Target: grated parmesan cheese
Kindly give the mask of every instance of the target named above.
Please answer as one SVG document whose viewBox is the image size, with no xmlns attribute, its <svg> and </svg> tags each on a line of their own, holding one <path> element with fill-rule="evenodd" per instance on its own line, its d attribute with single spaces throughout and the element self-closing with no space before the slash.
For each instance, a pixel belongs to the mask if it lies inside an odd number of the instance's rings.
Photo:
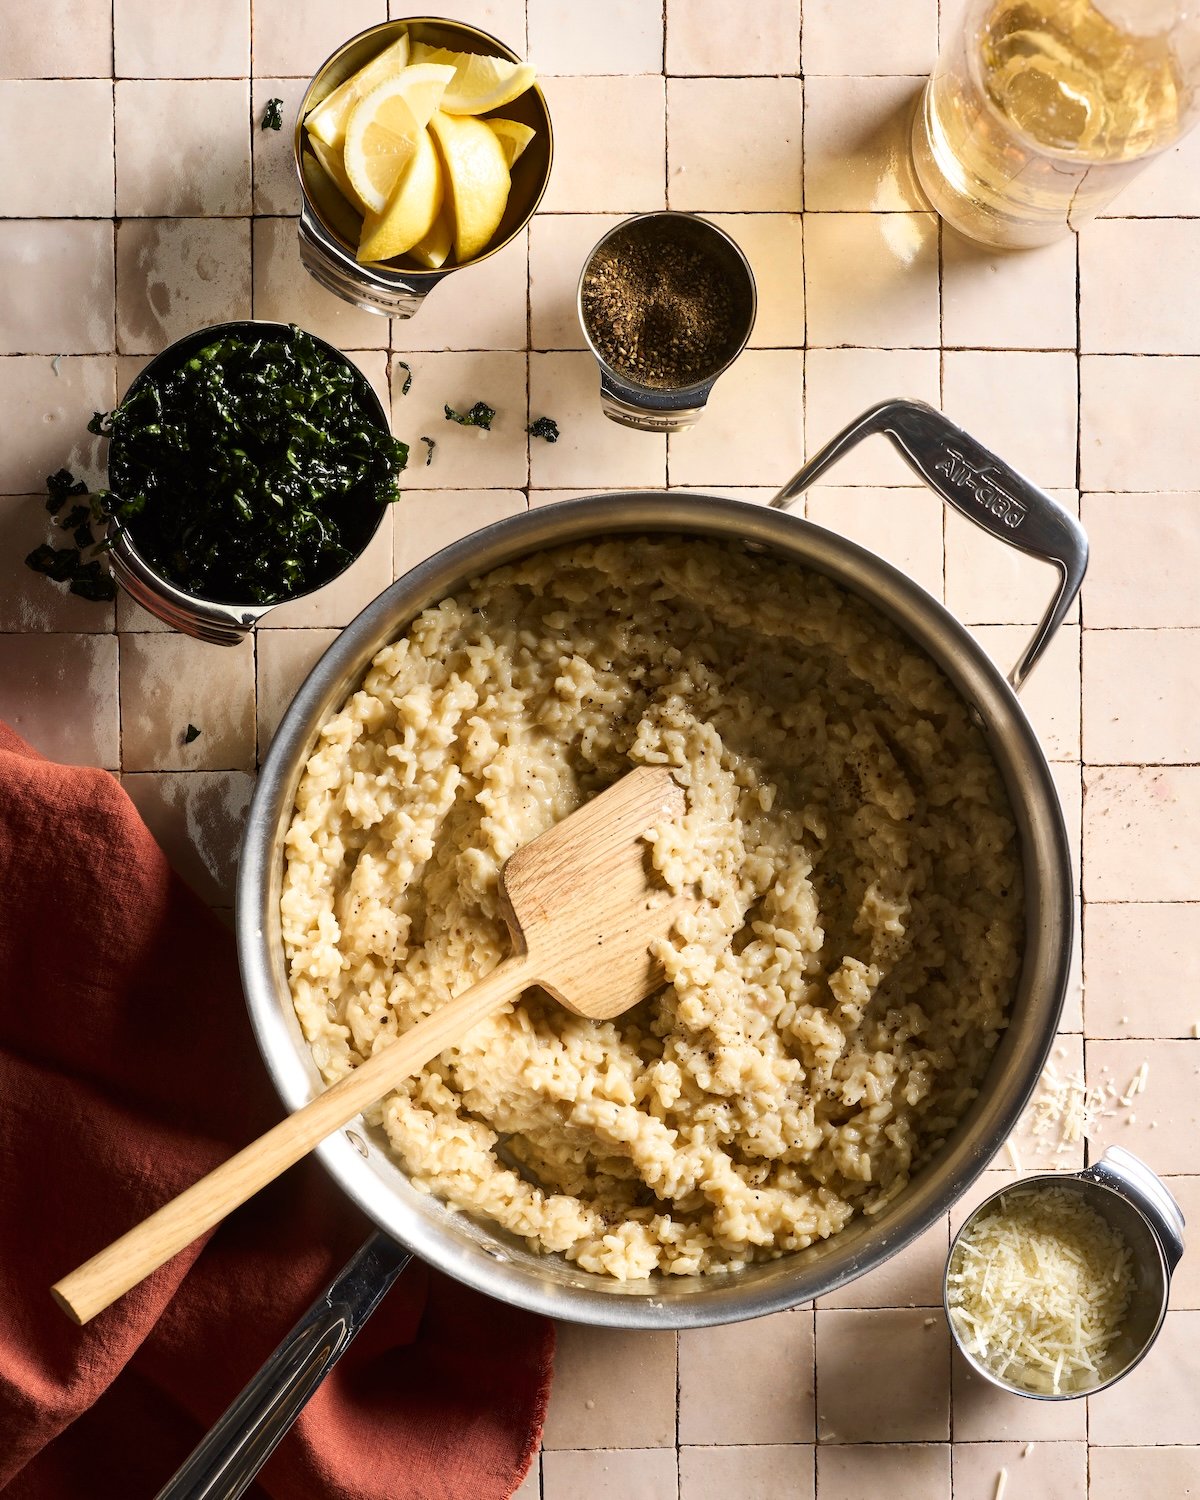
<svg viewBox="0 0 1200 1500">
<path fill-rule="evenodd" d="M 1100 1374 L 1100 1363 L 1118 1332 L 1134 1290 L 1132 1255 L 1121 1236 L 1074 1191 L 1055 1186 L 1008 1189 L 956 1242 L 947 1279 L 951 1320 L 965 1349 L 998 1376 L 1031 1391 L 1055 1395 L 1092 1385 Z"/>
</svg>

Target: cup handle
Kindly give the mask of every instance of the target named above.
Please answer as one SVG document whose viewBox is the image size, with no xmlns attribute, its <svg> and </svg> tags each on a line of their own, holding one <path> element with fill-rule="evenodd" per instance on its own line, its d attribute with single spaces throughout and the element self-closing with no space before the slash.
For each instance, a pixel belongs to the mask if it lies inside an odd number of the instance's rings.
<svg viewBox="0 0 1200 1500">
<path fill-rule="evenodd" d="M 326 289 L 343 300 L 368 312 L 404 319 L 411 318 L 419 309 L 429 291 L 447 272 L 421 274 L 419 278 L 409 279 L 395 271 L 385 279 L 374 275 L 369 268 L 340 258 L 331 251 L 318 232 L 307 209 L 302 209 L 298 222 L 298 238 L 301 263 L 310 276 Z"/>
<path fill-rule="evenodd" d="M 1109 1147 L 1098 1161 L 1078 1174 L 1082 1178 L 1094 1181 L 1116 1192 L 1133 1203 L 1149 1221 L 1161 1245 L 1169 1274 L 1173 1272 L 1183 1254 L 1185 1246 L 1183 1236 L 1185 1221 L 1181 1208 L 1162 1180 L 1139 1158 L 1122 1146 Z"/>
<path fill-rule="evenodd" d="M 1081 586 L 1088 559 L 1088 540 L 1079 522 L 1047 494 L 931 406 L 916 400 L 894 398 L 880 403 L 855 420 L 809 460 L 771 502 L 772 507 L 784 509 L 851 448 L 870 435 L 884 433 L 923 481 L 959 512 L 998 539 L 1058 568 L 1059 585 L 1032 637 L 1008 677 L 1012 688 L 1019 690 L 1061 624 Z"/>
</svg>

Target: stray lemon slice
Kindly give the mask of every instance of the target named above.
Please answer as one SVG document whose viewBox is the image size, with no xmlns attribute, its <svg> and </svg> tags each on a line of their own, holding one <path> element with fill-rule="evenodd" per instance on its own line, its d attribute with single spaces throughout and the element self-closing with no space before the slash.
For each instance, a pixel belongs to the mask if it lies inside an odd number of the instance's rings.
<svg viewBox="0 0 1200 1500">
<path fill-rule="evenodd" d="M 428 234 L 438 217 L 443 201 L 442 173 L 438 157 L 428 130 L 422 129 L 411 161 L 400 177 L 381 216 L 368 212 L 365 216 L 357 257 L 360 262 L 382 261 L 404 254 Z"/>
<path fill-rule="evenodd" d="M 439 269 L 449 257 L 453 244 L 453 220 L 444 201 L 443 207 L 430 230 L 420 241 L 411 247 L 408 255 L 420 265 L 428 269 Z"/>
<path fill-rule="evenodd" d="M 522 154 L 536 133 L 534 129 L 520 122 L 499 118 L 489 118 L 485 122 L 496 135 L 505 154 L 507 166 L 511 169 L 515 162 Z"/>
<path fill-rule="evenodd" d="M 503 149 L 494 133 L 481 121 L 468 117 L 455 117 L 437 110 L 430 119 L 429 126 L 441 156 L 446 192 L 453 219 L 455 256 L 461 264 L 480 252 L 492 238 L 502 219 L 508 198 L 510 180 Z"/>
<path fill-rule="evenodd" d="M 309 142 L 309 146 L 321 167 L 346 199 L 348 203 L 360 212 L 364 212 L 365 208 L 354 189 L 346 172 L 340 151 L 329 147 L 317 137 L 311 136 Z"/>
<path fill-rule="evenodd" d="M 456 75 L 448 86 L 439 106 L 443 112 L 458 115 L 479 115 L 508 104 L 525 92 L 535 82 L 536 70 L 530 63 L 517 63 L 496 56 L 459 52 L 418 44 L 413 50 L 413 60 L 426 64 L 454 65 Z"/>
<path fill-rule="evenodd" d="M 396 41 L 335 89 L 307 116 L 305 123 L 308 133 L 332 149 L 340 149 L 344 143 L 348 118 L 355 105 L 377 86 L 400 73 L 409 61 L 409 37 L 404 32 Z"/>
<path fill-rule="evenodd" d="M 399 76 L 383 83 L 355 104 L 347 124 L 344 155 L 345 170 L 356 194 L 368 211 L 381 215 L 394 187 L 415 153 L 420 132 L 429 121 L 452 75 L 452 69 L 443 65 L 425 64 L 406 68 Z"/>
</svg>

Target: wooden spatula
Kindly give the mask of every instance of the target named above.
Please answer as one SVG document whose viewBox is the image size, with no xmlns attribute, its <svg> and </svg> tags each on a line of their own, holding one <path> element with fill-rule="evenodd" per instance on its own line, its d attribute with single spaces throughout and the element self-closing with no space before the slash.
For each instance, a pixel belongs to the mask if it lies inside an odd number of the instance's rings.
<svg viewBox="0 0 1200 1500">
<path fill-rule="evenodd" d="M 650 994 L 663 982 L 661 967 L 649 954 L 650 943 L 667 935 L 682 903 L 653 879 L 643 835 L 652 825 L 683 812 L 683 793 L 665 768 L 640 767 L 507 859 L 500 878 L 514 950 L 493 972 L 408 1031 L 52 1287 L 54 1299 L 76 1322 L 85 1323 L 309 1152 L 314 1146 L 469 1032 L 473 1026 L 536 983 L 574 1013 L 597 1020 L 613 1018 Z"/>
</svg>

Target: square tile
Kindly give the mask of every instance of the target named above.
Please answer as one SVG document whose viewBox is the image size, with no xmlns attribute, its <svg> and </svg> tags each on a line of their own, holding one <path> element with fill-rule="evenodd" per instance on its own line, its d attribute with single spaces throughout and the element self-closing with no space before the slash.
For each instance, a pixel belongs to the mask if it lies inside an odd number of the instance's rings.
<svg viewBox="0 0 1200 1500">
<path fill-rule="evenodd" d="M 472 349 L 524 351 L 528 346 L 527 319 L 528 251 L 527 232 L 522 232 L 513 242 L 480 263 L 462 268 L 454 277 L 433 288 L 416 317 L 406 322 L 397 322 L 393 338 L 394 345 L 402 350 L 430 351 Z"/>
<path fill-rule="evenodd" d="M 228 907 L 233 906 L 239 848 L 253 786 L 253 776 L 241 771 L 196 771 L 180 772 L 148 772 L 123 775 L 122 784 L 172 867 L 208 905 Z"/>
<path fill-rule="evenodd" d="M 117 231 L 117 341 L 121 353 L 153 354 L 200 326 L 251 317 L 251 253 L 250 220 L 145 219 L 121 221 Z"/>
<path fill-rule="evenodd" d="M 408 359 L 413 380 L 407 396 L 400 394 L 406 372 L 392 361 L 392 422 L 395 435 L 410 445 L 410 466 L 403 477 L 406 490 L 426 489 L 500 487 L 508 489 L 524 487 L 528 476 L 526 356 L 517 352 L 455 352 L 451 353 L 413 353 Z M 481 399 L 497 411 L 491 431 L 458 425 L 445 417 L 445 405 L 463 414 Z M 437 445 L 431 465 L 424 466 L 421 435 L 432 437 Z M 557 417 L 562 405 L 556 401 L 549 411 Z"/>
<path fill-rule="evenodd" d="M 1055 1402 L 1037 1401 L 1005 1392 L 975 1373 L 955 1349 L 951 1355 L 952 1375 L 954 1439 L 956 1445 L 971 1441 L 1010 1441 L 1026 1443 L 1085 1441 L 1087 1437 L 1086 1400 Z M 992 1500 L 993 1491 L 985 1491 L 983 1500 Z M 1014 1481 L 1010 1492 L 1019 1495 L 1020 1491 Z"/>
<path fill-rule="evenodd" d="M 1028 1444 L 1012 1442 L 986 1442 L 982 1443 L 955 1443 L 953 1450 L 953 1483 L 956 1500 L 991 1500 L 996 1491 L 1000 1472 L 1006 1471 L 1008 1487 L 1023 1500 L 1088 1500 L 1088 1450 L 1085 1442 L 1060 1442 L 1035 1444 L 1027 1453 Z"/>
<path fill-rule="evenodd" d="M 82 77 L 111 78 L 113 57 L 111 15 L 107 8 L 90 0 L 44 0 L 33 12 L 26 10 L 19 21 L 15 8 L 10 14 L 1 66 L 6 79 L 56 79 Z"/>
<path fill-rule="evenodd" d="M 250 129 L 253 172 L 253 199 L 255 214 L 297 216 L 300 208 L 300 191 L 294 158 L 292 126 L 308 86 L 308 79 L 262 77 L 256 74 L 251 83 L 251 108 Z M 268 102 L 275 97 L 282 100 L 283 125 L 279 130 L 263 129 L 261 124 Z"/>
<path fill-rule="evenodd" d="M 257 636 L 255 654 L 255 691 L 257 757 L 260 764 L 265 757 L 271 740 L 289 704 L 316 662 L 340 632 L 332 627 L 261 631 Z"/>
<path fill-rule="evenodd" d="M 951 1450 L 948 1444 L 887 1443 L 862 1446 L 844 1445 L 821 1446 L 816 1453 L 820 1500 L 864 1500 L 865 1496 L 885 1494 L 892 1500 L 951 1500 Z"/>
<path fill-rule="evenodd" d="M 260 218 L 253 220 L 253 316 L 283 322 L 293 322 L 342 349 L 386 349 L 389 339 L 389 321 L 387 317 L 353 306 L 319 284 L 305 270 L 300 259 L 295 220 L 290 218 Z"/>
<path fill-rule="evenodd" d="M 679 1336 L 679 1441 L 682 1445 L 811 1443 L 814 1436 L 814 1363 L 813 1314 L 803 1307 L 747 1322 L 682 1331 Z M 735 1382 L 728 1377 L 734 1369 L 739 1374 Z"/>
<path fill-rule="evenodd" d="M 1098 1395 L 1088 1397 L 1090 1438 L 1093 1448 L 1139 1445 L 1195 1445 L 1200 1442 L 1200 1405 L 1194 1397 L 1200 1385 L 1200 1311 L 1170 1311 L 1151 1353 L 1119 1383 Z M 1154 1493 L 1144 1488 L 1143 1495 Z"/>
<path fill-rule="evenodd" d="M 51 632 L 64 633 L 112 631 L 114 624 L 114 603 L 90 601 L 71 593 L 66 583 L 57 583 L 25 566 L 24 558 L 36 547 L 49 540 L 55 546 L 69 545 L 69 539 L 45 510 L 45 494 L 0 497 L 0 632 Z"/>
<path fill-rule="evenodd" d="M 803 231 L 801 215 L 780 213 L 764 214 L 708 214 L 711 220 L 730 234 L 750 262 L 757 288 L 757 314 L 748 347 L 801 348 L 805 341 L 805 321 L 803 271 Z"/>
<path fill-rule="evenodd" d="M 941 1310 L 943 1274 L 949 1247 L 948 1223 L 943 1219 L 876 1269 L 817 1300 L 817 1309 L 863 1309 L 909 1307 L 937 1308 Z"/>
<path fill-rule="evenodd" d="M 839 488 L 821 485 L 808 492 L 807 517 L 813 522 L 859 543 L 900 569 L 940 601 L 943 593 L 942 504 L 928 489 Z"/>
<path fill-rule="evenodd" d="M 620 214 L 573 214 L 536 214 L 529 227 L 529 298 L 531 347 L 540 350 L 581 350 L 586 348 L 578 317 L 577 290 L 583 267 L 593 247 L 605 233 L 622 219 Z"/>
<path fill-rule="evenodd" d="M 924 209 L 925 201 L 912 171 L 910 145 L 912 118 L 926 76 L 813 77 L 806 82 L 804 98 L 804 204 L 808 211 L 886 211 Z"/>
<path fill-rule="evenodd" d="M 670 208 L 705 212 L 758 210 L 796 212 L 802 208 L 802 86 L 798 78 L 672 78 L 667 81 L 668 200 Z M 764 134 L 761 122 L 770 121 L 770 130 Z"/>
<path fill-rule="evenodd" d="M 665 96 L 662 76 L 549 78 L 542 81 L 555 131 L 555 161 L 541 212 L 609 212 L 624 214 L 659 209 L 666 204 L 665 151 Z"/>
<path fill-rule="evenodd" d="M 908 1443 L 944 1441 L 950 1437 L 949 1332 L 944 1317 L 927 1326 L 924 1309 L 881 1309 L 869 1311 L 828 1310 L 816 1312 L 818 1375 L 818 1437 L 820 1443 Z"/>
<path fill-rule="evenodd" d="M 1179 414 L 1200 406 L 1200 360 L 1176 357 L 1087 356 L 1080 360 L 1080 450 L 1081 484 L 1085 490 L 1132 491 L 1190 490 L 1196 480 L 1190 445 L 1180 441 Z"/>
<path fill-rule="evenodd" d="M 126 771 L 253 770 L 255 763 L 255 688 L 254 639 L 246 637 L 236 647 L 220 648 L 173 632 L 123 635 L 121 642 L 121 764 Z M 201 732 L 190 744 L 185 742 L 189 724 Z"/>
<path fill-rule="evenodd" d="M 1048 759 L 1060 761 L 1078 761 L 1080 752 L 1080 627 L 1063 624 L 1045 651 L 1021 692 L 1022 702 Z M 991 625 L 975 627 L 974 633 L 1004 674 L 1010 671 L 1028 642 L 1029 632 L 1025 626 Z"/>
<path fill-rule="evenodd" d="M 1143 221 L 1113 219 L 1095 221 L 1085 226 L 1079 237 L 1080 299 L 1080 347 L 1084 353 L 1151 354 L 1200 354 L 1200 295 L 1191 272 L 1200 251 L 1200 220 L 1174 219 Z"/>
<path fill-rule="evenodd" d="M 1088 901 L 1200 901 L 1200 766 L 1153 768 L 1115 766 L 1085 769 L 1084 896 Z"/>
<path fill-rule="evenodd" d="M 1200 1493 L 1200 1447 L 1179 1446 L 1160 1448 L 1143 1447 L 1113 1448 L 1098 1447 L 1089 1454 L 1090 1500 L 1145 1500 L 1146 1496 L 1183 1497 Z"/>
<path fill-rule="evenodd" d="M 104 79 L 57 80 L 0 82 L 0 181 L 4 182 L 3 213 L 5 217 L 108 217 L 114 212 L 113 161 L 113 86 Z M 53 150 L 30 150 L 30 142 L 53 142 Z"/>
<path fill-rule="evenodd" d="M 806 75 L 854 75 L 868 72 L 928 75 L 938 57 L 938 0 L 908 0 L 900 7 L 887 0 L 859 0 L 851 7 L 842 0 L 804 0 L 803 68 Z"/>
<path fill-rule="evenodd" d="M 812 455 L 871 406 L 894 397 L 914 398 L 940 406 L 939 353 L 932 349 L 812 349 L 807 350 L 805 406 L 806 455 Z M 887 436 L 873 435 L 840 459 L 828 477 L 836 485 L 914 486 L 914 473 Z"/>
<path fill-rule="evenodd" d="M 123 216 L 228 217 L 251 212 L 250 123 L 250 91 L 247 79 L 119 81 L 116 85 L 116 212 Z"/>
<path fill-rule="evenodd" d="M 1145 1064 L 1145 1084 L 1132 1107 L 1100 1122 L 1098 1150 L 1117 1143 L 1136 1153 L 1162 1174 L 1189 1174 L 1196 1165 L 1194 1146 L 1200 1124 L 1200 1089 L 1196 1086 L 1200 1067 L 1200 1044 L 1191 1038 L 1180 1040 L 1089 1041 L 1087 1047 L 1087 1073 L 1089 1084 L 1097 1080 L 1105 1067 L 1117 1088 L 1124 1089 Z M 1193 1434 L 1165 1440 L 1169 1441 L 1200 1441 L 1200 1423 Z"/>
<path fill-rule="evenodd" d="M 252 11 L 252 40 L 254 72 L 261 75 L 311 78 L 329 55 L 350 38 L 388 18 L 386 0 L 343 0 L 334 7 L 321 0 L 254 0 Z"/>
<path fill-rule="evenodd" d="M 389 507 L 368 547 L 347 569 L 322 587 L 291 601 L 278 605 L 260 622 L 259 631 L 309 627 L 345 627 L 392 582 L 393 516 L 400 499 Z"/>
<path fill-rule="evenodd" d="M 805 215 L 805 283 L 809 345 L 819 347 L 936 348 L 939 342 L 937 220 L 930 213 L 810 213 Z"/>
<path fill-rule="evenodd" d="M 663 13 L 659 7 L 646 5 L 643 0 L 607 0 L 603 6 L 579 6 L 575 0 L 527 0 L 529 51 L 540 73 L 551 75 L 604 75 L 661 74 L 663 65 Z"/>
<path fill-rule="evenodd" d="M 1083 593 L 1085 622 L 1088 627 L 1200 627 L 1200 592 L 1194 585 L 1200 570 L 1200 494 L 1133 494 L 1091 494 L 1082 498 L 1082 519 L 1091 542 L 1089 569 Z"/>
<path fill-rule="evenodd" d="M 1059 575 L 1055 567 L 1013 546 L 1006 546 L 961 513 L 948 507 L 945 512 L 946 604 L 967 625 L 1018 622 L 1031 626 L 1039 622 L 1056 590 Z M 1051 497 L 1072 515 L 1079 516 L 1079 500 L 1075 490 L 1050 490 Z M 1069 622 L 1078 621 L 1080 606 L 1077 598 L 1066 617 Z"/>
<path fill-rule="evenodd" d="M 1077 359 L 1070 353 L 955 351 L 944 354 L 943 399 L 945 413 L 1008 464 L 1045 488 L 1073 488 L 1076 483 L 1077 418 Z"/>
<path fill-rule="evenodd" d="M 804 355 L 798 350 L 746 350 L 715 384 L 701 420 L 693 427 L 668 436 L 668 472 L 671 485 L 743 484 L 780 486 L 799 469 L 804 453 L 803 426 Z"/>
<path fill-rule="evenodd" d="M 526 495 L 520 491 L 488 490 L 444 490 L 425 492 L 411 491 L 403 495 L 393 512 L 394 533 L 393 572 L 398 577 L 447 546 L 493 523 L 524 512 L 527 508 Z"/>
<path fill-rule="evenodd" d="M 608 1450 L 545 1452 L 542 1456 L 542 1500 L 632 1500 L 677 1500 L 678 1492 L 676 1455 L 673 1450 Z"/>
<path fill-rule="evenodd" d="M 589 353 L 535 353 L 530 356 L 530 412 L 555 418 L 561 433 L 555 445 L 537 442 L 530 445 L 530 482 L 538 488 L 662 488 L 666 482 L 666 436 L 627 428 L 606 419 L 600 407 L 598 367 Z"/>
<path fill-rule="evenodd" d="M 0 494 L 28 494 L 44 490 L 46 476 L 65 466 L 94 489 L 101 486 L 105 472 L 102 440 L 86 432 L 94 411 L 108 411 L 115 402 L 113 361 L 107 356 L 62 357 L 27 356 L 0 358 L 0 407 L 7 421 L 6 441 L 0 448 Z"/>
<path fill-rule="evenodd" d="M 89 354 L 113 351 L 115 310 L 113 225 L 108 221 L 68 220 L 0 221 L 0 282 L 5 288 L 6 314 L 0 338 L 0 352 L 7 354 Z"/>
<path fill-rule="evenodd" d="M 126 78 L 244 78 L 250 73 L 250 6 L 243 0 L 208 0 L 202 8 L 184 0 L 113 0 L 113 44 L 117 77 Z"/>
<path fill-rule="evenodd" d="M 1090 902 L 1085 910 L 1085 1019 L 1088 1038 L 1155 1037 L 1193 1037 L 1193 1028 L 1200 1020 L 1200 907 L 1186 904 Z M 1144 956 L 1152 953 L 1163 974 L 1172 976 L 1170 983 L 1145 985 Z"/>
<path fill-rule="evenodd" d="M 543 1435 L 543 1447 L 548 1450 L 600 1447 L 628 1449 L 674 1448 L 676 1427 L 676 1337 L 673 1331 L 656 1332 L 597 1328 L 559 1322 L 556 1336 L 555 1377 Z"/>
<path fill-rule="evenodd" d="M 679 1451 L 680 1500 L 730 1500 L 734 1497 L 746 1496 L 758 1500 L 815 1500 L 815 1450 L 809 1445 L 789 1444 L 765 1446 L 685 1447 Z"/>
<path fill-rule="evenodd" d="M 1074 349 L 1076 345 L 1076 244 L 1073 236 L 1047 247 L 1013 253 L 988 249 L 944 226 L 942 233 L 942 333 L 946 346 L 973 349 Z"/>
<path fill-rule="evenodd" d="M 115 769 L 119 766 L 120 734 L 118 695 L 118 648 L 115 636 L 104 634 L 31 634 L 23 635 L 0 635 L 0 719 L 45 757 L 62 763 Z M 88 706 L 86 712 L 78 711 L 81 704 Z"/>
<path fill-rule="evenodd" d="M 1200 761 L 1200 728 L 1179 685 L 1188 681 L 1200 655 L 1200 629 L 1086 631 L 1083 649 L 1083 729 L 1085 757 L 1089 763 L 1165 764 Z"/>
<path fill-rule="evenodd" d="M 744 9 L 737 17 L 736 45 L 731 45 L 730 12 L 723 0 L 666 0 L 666 72 L 673 75 L 706 76 L 799 74 L 800 66 L 801 0 L 777 0 L 773 4 Z"/>
</svg>

